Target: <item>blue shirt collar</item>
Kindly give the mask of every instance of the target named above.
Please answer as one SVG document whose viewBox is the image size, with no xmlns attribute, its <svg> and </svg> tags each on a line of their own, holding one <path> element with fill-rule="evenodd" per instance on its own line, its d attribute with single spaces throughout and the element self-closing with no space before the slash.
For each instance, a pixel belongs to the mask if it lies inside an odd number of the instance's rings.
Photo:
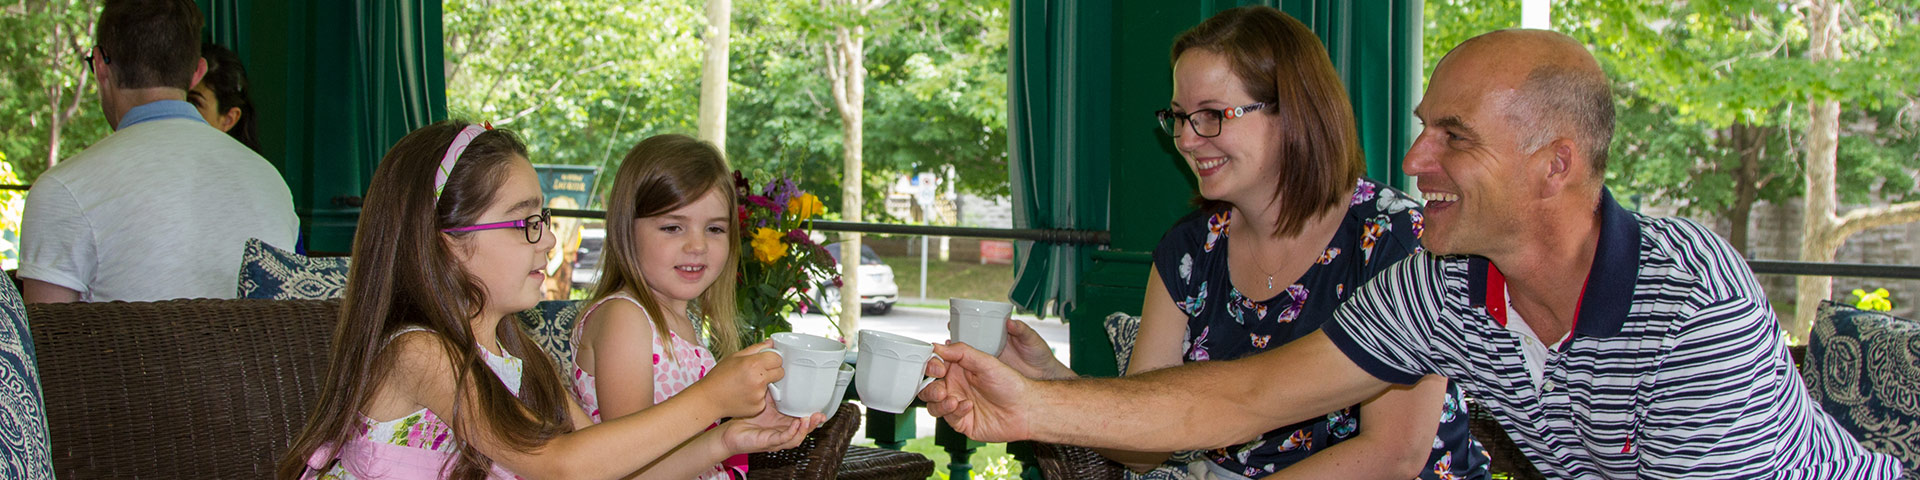
<svg viewBox="0 0 1920 480">
<path fill-rule="evenodd" d="M 1606 338 L 1616 336 L 1621 330 L 1631 306 L 1638 277 L 1641 244 L 1640 225 L 1635 215 L 1617 203 L 1609 190 L 1603 187 L 1602 195 L 1598 206 L 1601 228 L 1595 255 L 1582 297 L 1575 331 L 1583 335 Z"/>
<path fill-rule="evenodd" d="M 1604 186 L 1597 210 L 1600 220 L 1600 233 L 1594 259 L 1583 289 L 1574 331 L 1584 336 L 1608 338 L 1618 335 L 1624 324 L 1632 302 L 1637 281 L 1640 256 L 1640 226 L 1635 214 L 1618 204 Z M 1489 260 L 1484 257 L 1468 257 L 1469 306 L 1486 307 L 1489 290 Z M 1503 324 L 1505 319 L 1495 319 Z"/>
<path fill-rule="evenodd" d="M 129 110 L 122 118 L 115 130 L 122 130 L 137 124 L 155 120 L 179 118 L 195 120 L 205 124 L 205 120 L 194 105 L 182 100 L 160 100 L 137 106 Z"/>
</svg>

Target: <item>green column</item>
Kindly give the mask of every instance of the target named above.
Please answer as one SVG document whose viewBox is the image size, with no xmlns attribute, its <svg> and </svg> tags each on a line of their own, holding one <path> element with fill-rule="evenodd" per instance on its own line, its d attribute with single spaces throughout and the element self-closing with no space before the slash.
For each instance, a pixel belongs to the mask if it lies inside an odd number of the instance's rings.
<svg viewBox="0 0 1920 480">
<path fill-rule="evenodd" d="M 898 414 L 884 412 L 869 408 L 865 409 L 867 424 L 865 429 L 869 438 L 875 441 L 878 447 L 893 450 L 901 450 L 907 442 L 917 436 L 915 407 L 909 407 L 905 412 Z"/>
<path fill-rule="evenodd" d="M 950 480 L 967 480 L 972 478 L 971 455 L 985 443 L 972 440 L 954 430 L 944 419 L 936 419 L 936 432 L 935 443 L 940 446 L 949 456 L 948 471 Z"/>
<path fill-rule="evenodd" d="M 258 115 L 262 153 L 280 169 L 292 192 L 310 251 L 348 253 L 359 210 L 348 200 L 362 195 L 387 148 L 411 130 L 446 117 L 441 6 L 438 0 L 281 0 L 273 2 L 230 0 L 198 0 L 209 21 L 208 38 L 232 47 L 247 65 Z"/>
</svg>

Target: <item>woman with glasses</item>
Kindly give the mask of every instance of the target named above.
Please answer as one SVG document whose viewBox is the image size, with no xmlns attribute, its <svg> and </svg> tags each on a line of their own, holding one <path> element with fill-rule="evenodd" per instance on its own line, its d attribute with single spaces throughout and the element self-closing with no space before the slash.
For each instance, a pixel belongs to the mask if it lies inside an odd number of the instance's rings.
<svg viewBox="0 0 1920 480">
<path fill-rule="evenodd" d="M 1155 251 L 1142 318 L 1126 370 L 1131 375 L 1194 361 L 1230 360 L 1258 353 L 1315 333 L 1360 285 L 1397 261 L 1420 252 L 1421 215 L 1417 204 L 1402 193 L 1363 177 L 1364 162 L 1347 96 L 1323 47 L 1307 26 L 1270 7 L 1242 7 L 1222 12 L 1179 36 L 1172 49 L 1174 95 L 1168 107 L 1155 115 L 1198 180 L 1198 209 L 1170 228 Z M 1136 470 L 1158 478 L 1333 478 L 1428 479 L 1487 478 L 1486 457 L 1468 432 L 1463 400 L 1444 378 L 1435 376 L 1315 419 L 1273 430 L 1243 444 L 1184 456 L 1171 463 L 1166 452 L 1100 452 Z M 1010 325 L 1010 346 L 1000 357 L 1030 377 L 1062 377 L 1074 375 L 1050 355 L 1032 330 Z"/>
</svg>

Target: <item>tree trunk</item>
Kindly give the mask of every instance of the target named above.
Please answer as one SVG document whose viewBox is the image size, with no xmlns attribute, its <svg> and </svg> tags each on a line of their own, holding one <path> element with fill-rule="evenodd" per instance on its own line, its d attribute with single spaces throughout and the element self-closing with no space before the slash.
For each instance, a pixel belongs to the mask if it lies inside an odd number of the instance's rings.
<svg viewBox="0 0 1920 480">
<path fill-rule="evenodd" d="M 711 143 L 722 152 L 726 152 L 726 124 L 730 61 L 729 57 L 731 0 L 707 0 L 706 9 L 708 23 L 703 36 L 706 48 L 703 60 L 698 126 L 698 137 Z"/>
<path fill-rule="evenodd" d="M 1814 262 L 1827 262 L 1832 260 L 1842 239 L 1835 238 L 1837 200 L 1835 180 L 1839 107 L 1839 102 L 1831 98 L 1815 98 L 1810 101 L 1811 118 L 1805 146 L 1806 151 L 1803 235 L 1800 260 Z M 1814 0 L 1805 10 L 1805 21 L 1809 30 L 1809 60 L 1816 63 L 1839 58 L 1838 6 L 1830 0 Z M 1831 296 L 1832 277 L 1799 276 L 1797 280 L 1795 316 L 1785 327 L 1790 339 L 1796 343 L 1805 343 L 1820 301 Z"/>
<path fill-rule="evenodd" d="M 1812 101 L 1812 116 L 1807 141 L 1805 222 L 1801 261 L 1830 262 L 1838 249 L 1850 235 L 1875 227 L 1920 221 L 1920 202 L 1909 202 L 1881 207 L 1860 208 L 1837 216 L 1838 205 L 1835 185 L 1839 107 L 1838 100 L 1817 98 Z M 1839 58 L 1839 6 L 1832 0 L 1816 0 L 1806 10 L 1806 22 L 1809 26 L 1809 57 L 1814 63 Z M 1794 340 L 1804 342 L 1813 322 L 1819 302 L 1830 297 L 1832 292 L 1832 278 L 1803 276 L 1798 279 L 1795 316 L 1786 329 Z"/>
<path fill-rule="evenodd" d="M 1769 128 L 1752 126 L 1744 123 L 1737 123 L 1731 127 L 1729 137 L 1739 163 L 1733 174 L 1735 197 L 1727 209 L 1726 215 L 1730 222 L 1729 242 L 1744 257 L 1751 258 L 1750 247 L 1751 211 L 1766 180 L 1760 178 L 1759 165 L 1764 156 L 1767 139 L 1771 132 Z"/>
<path fill-rule="evenodd" d="M 831 89 L 837 110 L 843 122 L 843 143 L 842 212 L 843 220 L 850 222 L 862 222 L 861 208 L 863 185 L 863 136 L 864 82 L 867 72 L 864 66 L 864 27 L 835 27 L 833 40 L 826 48 Z M 861 312 L 859 289 L 860 278 L 861 238 L 860 233 L 849 233 L 843 236 L 841 263 L 842 274 L 840 330 L 849 339 L 857 331 Z"/>
</svg>

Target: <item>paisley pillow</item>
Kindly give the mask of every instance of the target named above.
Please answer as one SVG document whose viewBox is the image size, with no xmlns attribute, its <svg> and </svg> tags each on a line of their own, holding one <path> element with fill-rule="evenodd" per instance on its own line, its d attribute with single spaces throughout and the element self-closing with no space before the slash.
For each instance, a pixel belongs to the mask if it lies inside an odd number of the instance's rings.
<svg viewBox="0 0 1920 480">
<path fill-rule="evenodd" d="M 340 298 L 344 291 L 348 270 L 348 259 L 344 257 L 309 257 L 276 248 L 257 239 L 249 239 L 245 246 L 238 286 L 238 297 L 248 299 L 297 300 L 323 300 Z"/>
<path fill-rule="evenodd" d="M 1803 367 L 1810 394 L 1821 407 L 1868 449 L 1897 457 L 1904 464 L 1906 478 L 1920 478 L 1920 322 L 1879 312 L 1867 311 L 1828 301 L 1821 305 Z"/>
<path fill-rule="evenodd" d="M 48 426 L 36 364 L 34 348 L 22 298 L 11 282 L 0 282 L 0 333 L 0 478 L 53 478 Z"/>
</svg>

